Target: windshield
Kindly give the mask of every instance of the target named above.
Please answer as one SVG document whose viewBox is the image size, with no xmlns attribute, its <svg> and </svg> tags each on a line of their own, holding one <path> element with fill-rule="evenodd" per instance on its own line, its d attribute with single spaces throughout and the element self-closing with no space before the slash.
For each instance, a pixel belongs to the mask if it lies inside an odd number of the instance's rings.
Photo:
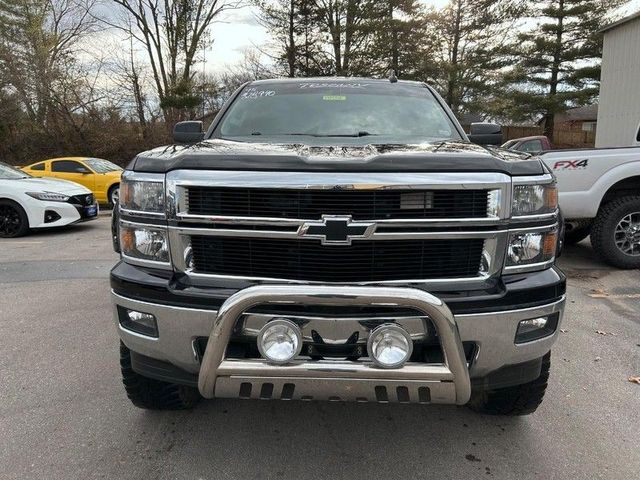
<svg viewBox="0 0 640 480">
<path fill-rule="evenodd" d="M 509 140 L 500 147 L 508 149 L 517 143 L 517 140 Z"/>
<path fill-rule="evenodd" d="M 4 163 L 0 162 L 0 179 L 23 179 L 31 177 L 26 173 L 14 167 L 8 165 Z"/>
<path fill-rule="evenodd" d="M 234 101 L 216 129 L 213 136 L 234 140 L 264 142 L 270 140 L 299 142 L 317 137 L 338 139 L 342 142 L 350 137 L 368 143 L 412 143 L 462 139 L 453 123 L 431 92 L 424 86 L 411 84 L 376 82 L 346 82 L 337 80 L 324 83 L 297 82 L 275 83 L 261 83 L 247 86 Z"/>
<path fill-rule="evenodd" d="M 85 162 L 94 172 L 99 173 L 106 173 L 114 171 L 122 171 L 123 169 L 119 166 L 109 161 L 101 159 L 94 158 L 90 158 L 85 160 Z"/>
</svg>

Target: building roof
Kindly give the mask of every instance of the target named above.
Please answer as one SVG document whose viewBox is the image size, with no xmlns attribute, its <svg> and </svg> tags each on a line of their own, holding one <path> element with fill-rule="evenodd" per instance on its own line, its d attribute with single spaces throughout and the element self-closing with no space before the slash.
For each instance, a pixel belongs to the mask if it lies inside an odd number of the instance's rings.
<svg viewBox="0 0 640 480">
<path fill-rule="evenodd" d="M 571 109 L 564 112 L 556 115 L 556 121 L 560 122 L 583 121 L 597 121 L 598 111 L 598 104 L 594 104 L 585 106 Z"/>
<path fill-rule="evenodd" d="M 600 33 L 605 33 L 608 31 L 635 20 L 640 20 L 640 11 L 635 13 L 621 19 L 603 27 L 600 31 Z"/>
<path fill-rule="evenodd" d="M 569 122 L 586 122 L 597 121 L 598 109 L 598 104 L 594 104 L 570 109 L 565 112 L 555 114 L 554 119 L 556 123 Z M 536 122 L 537 125 L 543 125 L 545 117 L 541 116 Z"/>
</svg>

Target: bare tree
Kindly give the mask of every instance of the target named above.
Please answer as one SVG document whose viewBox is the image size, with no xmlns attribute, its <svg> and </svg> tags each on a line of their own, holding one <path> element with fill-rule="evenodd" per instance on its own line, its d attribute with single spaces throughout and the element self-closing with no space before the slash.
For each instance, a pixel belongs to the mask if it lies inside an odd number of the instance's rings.
<svg viewBox="0 0 640 480">
<path fill-rule="evenodd" d="M 206 34 L 217 17 L 225 10 L 239 7 L 240 1 L 220 0 L 111 0 L 122 9 L 128 16 L 127 22 L 113 25 L 129 34 L 143 46 L 150 64 L 156 88 L 165 119 L 169 125 L 187 116 L 193 116 L 200 100 L 193 87 L 194 74 L 193 68 L 197 61 L 197 54 L 206 41 Z"/>
<path fill-rule="evenodd" d="M 34 125 L 45 130 L 60 93 L 56 88 L 62 85 L 62 80 L 69 81 L 69 75 L 74 69 L 80 42 L 89 34 L 96 30 L 96 22 L 91 13 L 95 4 L 95 0 L 0 0 L 0 67 L 3 72 L 4 81 L 17 96 Z"/>
<path fill-rule="evenodd" d="M 299 52 L 300 46 L 298 42 L 298 31 L 297 24 L 299 15 L 298 11 L 300 2 L 297 0 L 256 0 L 256 5 L 259 10 L 258 19 L 261 25 L 266 28 L 271 35 L 275 44 L 275 48 L 276 54 L 274 60 L 283 62 L 286 66 L 286 73 L 288 77 L 295 77 L 297 72 L 297 59 Z"/>
<path fill-rule="evenodd" d="M 212 117 L 221 109 L 225 101 L 232 95 L 234 91 L 245 83 L 250 81 L 262 79 L 271 78 L 278 75 L 272 69 L 270 65 L 265 64 L 259 51 L 255 49 L 246 49 L 243 54 L 243 59 L 239 62 L 232 66 L 228 66 L 219 73 L 206 75 L 202 85 L 203 93 L 204 113 L 202 119 Z"/>
<path fill-rule="evenodd" d="M 125 111 L 129 112 L 130 118 L 134 118 L 139 126 L 142 139 L 148 139 L 150 134 L 150 120 L 153 115 L 147 93 L 149 85 L 148 68 L 147 64 L 141 64 L 134 46 L 134 39 L 130 36 L 127 42 L 123 43 L 127 47 L 117 46 L 111 50 L 115 52 L 110 63 L 110 79 L 113 84 L 114 97 L 121 99 Z"/>
</svg>

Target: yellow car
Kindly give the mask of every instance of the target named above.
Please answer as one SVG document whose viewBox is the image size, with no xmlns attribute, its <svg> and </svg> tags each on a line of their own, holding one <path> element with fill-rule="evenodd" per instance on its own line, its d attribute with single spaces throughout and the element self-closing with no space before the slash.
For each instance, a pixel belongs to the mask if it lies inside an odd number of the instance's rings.
<svg viewBox="0 0 640 480">
<path fill-rule="evenodd" d="M 72 181 L 86 187 L 94 193 L 96 200 L 100 203 L 108 203 L 114 206 L 118 201 L 120 180 L 123 169 L 113 163 L 103 159 L 87 157 L 66 157 L 45 160 L 23 167 L 22 170 L 36 177 L 52 177 Z"/>
</svg>

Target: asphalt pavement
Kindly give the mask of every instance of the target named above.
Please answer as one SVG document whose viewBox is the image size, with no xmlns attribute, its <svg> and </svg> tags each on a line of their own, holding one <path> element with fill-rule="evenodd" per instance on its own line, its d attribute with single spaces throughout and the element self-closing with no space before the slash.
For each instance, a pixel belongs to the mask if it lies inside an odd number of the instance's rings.
<svg viewBox="0 0 640 480">
<path fill-rule="evenodd" d="M 0 479 L 325 479 L 554 479 L 636 479 L 640 477 L 640 385 L 627 381 L 631 375 L 640 375 L 640 272 L 613 270 L 595 259 L 588 240 L 567 250 L 560 263 L 569 276 L 567 309 L 559 341 L 553 352 L 550 385 L 544 402 L 536 414 L 516 419 L 478 415 L 462 407 L 223 400 L 206 401 L 191 412 L 147 412 L 131 406 L 123 391 L 118 366 L 118 340 L 110 308 L 108 272 L 118 257 L 111 251 L 108 216 L 93 222 L 13 240 L 0 240 Z"/>
</svg>

